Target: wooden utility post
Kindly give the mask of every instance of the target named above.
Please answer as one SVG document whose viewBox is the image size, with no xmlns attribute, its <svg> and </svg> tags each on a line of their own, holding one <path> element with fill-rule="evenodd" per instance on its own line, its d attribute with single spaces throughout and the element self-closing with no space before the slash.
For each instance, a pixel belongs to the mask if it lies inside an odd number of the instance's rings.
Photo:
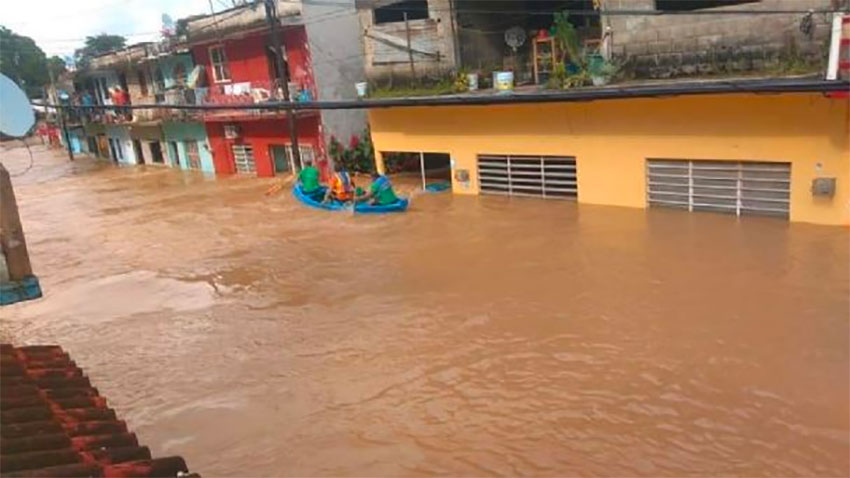
<svg viewBox="0 0 850 478">
<path fill-rule="evenodd" d="M 413 53 L 411 42 L 411 37 L 409 24 L 408 20 L 408 16 L 407 12 L 403 12 L 403 16 L 405 25 L 406 37 L 406 42 L 407 50 L 409 58 L 409 63 L 412 77 L 415 81 L 416 76 L 414 64 Z"/>
<path fill-rule="evenodd" d="M 64 136 L 70 162 L 75 160 L 70 139 L 70 137 L 64 117 L 64 109 L 61 105 L 61 100 L 56 89 L 54 75 L 50 65 L 47 66 L 51 87 L 57 103 L 56 113 Z"/>
<path fill-rule="evenodd" d="M 300 153 L 300 149 L 298 144 L 297 127 L 295 113 L 291 105 L 291 100 L 289 92 L 288 81 L 282 65 L 283 57 L 280 44 L 279 31 L 280 24 L 276 7 L 276 0 L 264 0 L 266 16 L 270 29 L 270 38 L 275 55 L 274 67 L 278 79 L 285 81 L 282 88 L 284 100 L 287 106 L 286 110 L 293 160 L 297 165 L 302 166 Z M 274 174 L 274 158 L 270 156 L 272 171 Z"/>
<path fill-rule="evenodd" d="M 5 257 L 9 280 L 13 282 L 19 282 L 32 275 L 32 271 L 23 230 L 21 224 L 19 213 L 9 173 L 0 162 L 0 245 L 0 249 Z"/>
</svg>

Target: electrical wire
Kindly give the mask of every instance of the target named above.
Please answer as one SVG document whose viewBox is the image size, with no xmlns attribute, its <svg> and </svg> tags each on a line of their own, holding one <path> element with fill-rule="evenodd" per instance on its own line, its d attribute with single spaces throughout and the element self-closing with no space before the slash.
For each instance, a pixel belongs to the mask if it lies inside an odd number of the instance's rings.
<svg viewBox="0 0 850 478">
<path fill-rule="evenodd" d="M 19 177 L 24 175 L 29 172 L 32 168 L 34 164 L 34 157 L 32 152 L 24 137 L 21 141 L 26 149 L 28 153 L 29 157 L 29 163 L 25 169 L 15 174 L 9 173 L 10 177 Z"/>
</svg>

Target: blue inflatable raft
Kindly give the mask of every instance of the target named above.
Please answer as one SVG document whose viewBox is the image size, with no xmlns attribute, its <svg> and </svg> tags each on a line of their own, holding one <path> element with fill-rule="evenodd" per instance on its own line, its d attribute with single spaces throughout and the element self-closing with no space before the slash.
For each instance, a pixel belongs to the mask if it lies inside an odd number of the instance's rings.
<svg viewBox="0 0 850 478">
<path fill-rule="evenodd" d="M 332 200 L 326 203 L 322 203 L 327 187 L 321 187 L 316 191 L 309 193 L 305 193 L 302 189 L 300 183 L 293 188 L 293 195 L 301 202 L 306 205 L 314 208 L 332 211 L 351 211 L 351 205 Z M 409 203 L 408 199 L 401 198 L 394 203 L 386 205 L 373 205 L 365 203 L 360 203 L 355 206 L 355 213 L 368 214 L 376 214 L 398 212 L 405 212 Z"/>
</svg>

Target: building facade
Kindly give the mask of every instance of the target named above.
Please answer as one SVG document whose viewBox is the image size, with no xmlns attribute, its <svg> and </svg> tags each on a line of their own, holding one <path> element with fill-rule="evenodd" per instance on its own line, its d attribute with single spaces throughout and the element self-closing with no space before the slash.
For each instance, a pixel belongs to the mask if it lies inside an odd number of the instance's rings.
<svg viewBox="0 0 850 478">
<path fill-rule="evenodd" d="M 550 102 L 543 104 L 508 103 L 496 105 L 406 107 L 370 110 L 370 123 L 379 169 L 385 168 L 385 160 L 395 153 L 442 153 L 450 155 L 453 191 L 458 194 L 490 194 L 576 200 L 580 203 L 635 207 L 676 207 L 691 211 L 708 210 L 744 215 L 755 214 L 775 215 L 794 221 L 836 225 L 850 225 L 850 108 L 846 98 L 833 97 L 814 86 L 811 91 L 768 94 L 742 93 L 690 94 L 685 90 L 675 96 L 636 98 Z M 748 85 L 741 84 L 735 87 L 747 92 Z"/>
<path fill-rule="evenodd" d="M 260 3 L 246 5 L 212 15 L 193 17 L 185 21 L 185 34 L 180 43 L 190 50 L 199 68 L 202 103 L 207 105 L 258 104 L 284 100 L 286 89 L 292 101 L 305 102 L 327 99 L 342 100 L 356 98 L 355 83 L 364 79 L 361 57 L 362 47 L 358 38 L 356 10 L 334 7 L 329 13 L 324 6 L 280 1 L 277 3 L 281 59 L 277 60 L 264 6 Z M 212 155 L 215 172 L 222 174 L 243 174 L 265 176 L 298 172 L 306 159 L 314 159 L 325 173 L 330 169 L 326 146 L 332 137 L 346 137 L 362 133 L 366 128 L 365 114 L 360 111 L 319 111 L 293 114 L 302 162 L 296 161 L 292 151 L 287 113 L 283 110 L 206 110 L 202 116 Z M 278 60 L 284 77 L 278 77 L 276 61 Z"/>
</svg>

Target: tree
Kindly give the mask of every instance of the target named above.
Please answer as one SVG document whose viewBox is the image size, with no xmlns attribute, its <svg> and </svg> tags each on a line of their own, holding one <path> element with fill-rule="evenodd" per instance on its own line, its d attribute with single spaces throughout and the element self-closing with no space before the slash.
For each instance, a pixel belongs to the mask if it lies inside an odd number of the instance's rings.
<svg viewBox="0 0 850 478">
<path fill-rule="evenodd" d="M 57 76 L 61 73 L 65 72 L 67 69 L 65 61 L 60 57 L 55 55 L 47 59 L 47 68 L 54 73 L 53 74 Z"/>
<path fill-rule="evenodd" d="M 18 85 L 31 97 L 40 96 L 41 88 L 49 82 L 46 55 L 31 38 L 16 34 L 7 28 L 0 25 L 0 72 L 12 79 Z"/>
<path fill-rule="evenodd" d="M 123 36 L 117 35 L 112 35 L 103 33 L 98 35 L 86 37 L 85 46 L 75 51 L 75 60 L 79 68 L 86 68 L 91 58 L 98 55 L 123 48 L 126 44 L 126 40 Z"/>
</svg>

